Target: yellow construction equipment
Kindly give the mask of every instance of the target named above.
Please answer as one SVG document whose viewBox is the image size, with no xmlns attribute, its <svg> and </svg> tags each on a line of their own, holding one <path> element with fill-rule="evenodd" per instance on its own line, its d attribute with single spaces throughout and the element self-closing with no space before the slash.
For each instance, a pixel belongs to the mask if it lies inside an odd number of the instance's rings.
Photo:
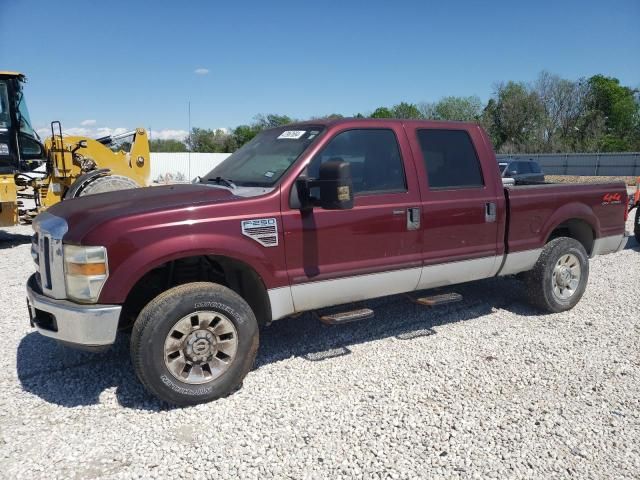
<svg viewBox="0 0 640 480">
<path fill-rule="evenodd" d="M 14 225 L 20 222 L 28 222 L 41 211 L 62 200 L 102 192 L 147 186 L 149 182 L 150 168 L 150 158 L 148 136 L 143 128 L 121 134 L 95 139 L 76 136 L 63 136 L 60 121 L 51 122 L 51 136 L 41 141 L 31 124 L 23 92 L 26 77 L 18 72 L 0 71 L 0 227 Z"/>
</svg>

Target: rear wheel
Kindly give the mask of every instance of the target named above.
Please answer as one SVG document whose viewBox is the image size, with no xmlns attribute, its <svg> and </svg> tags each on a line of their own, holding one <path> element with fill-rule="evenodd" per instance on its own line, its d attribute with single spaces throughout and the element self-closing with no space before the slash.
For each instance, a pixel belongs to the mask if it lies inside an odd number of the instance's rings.
<svg viewBox="0 0 640 480">
<path fill-rule="evenodd" d="M 258 346 L 258 324 L 250 307 L 239 295 L 224 286 L 203 282 L 196 282 L 174 287 L 159 295 L 142 310 L 134 325 L 131 340 L 131 355 L 136 374 L 148 391 L 160 399 L 175 405 L 184 406 L 207 402 L 228 395 L 237 389 L 253 364 Z"/>
<path fill-rule="evenodd" d="M 588 281 L 589 269 L 588 256 L 582 244 L 571 238 L 561 237 L 550 241 L 545 246 L 538 260 L 533 269 L 525 274 L 524 278 L 530 302 L 541 309 L 554 313 L 568 310 L 574 307 L 583 295 Z"/>
<path fill-rule="evenodd" d="M 140 186 L 137 183 L 131 179 L 127 177 L 119 175 L 107 175 L 98 177 L 93 180 L 80 191 L 76 196 L 80 197 L 100 193 L 137 188 Z"/>
<path fill-rule="evenodd" d="M 634 235 L 637 242 L 640 243 L 640 205 L 636 206 L 636 211 L 634 223 Z"/>
</svg>

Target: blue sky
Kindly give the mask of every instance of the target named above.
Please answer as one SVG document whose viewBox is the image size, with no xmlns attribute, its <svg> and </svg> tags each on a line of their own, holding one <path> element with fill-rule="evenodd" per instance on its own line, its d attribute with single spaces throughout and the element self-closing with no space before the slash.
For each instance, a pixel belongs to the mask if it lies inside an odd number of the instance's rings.
<svg viewBox="0 0 640 480">
<path fill-rule="evenodd" d="M 27 92 L 33 124 L 45 128 L 51 120 L 61 119 L 65 130 L 91 134 L 138 126 L 151 127 L 153 136 L 178 136 L 187 130 L 187 101 L 191 102 L 191 125 L 207 128 L 230 127 L 250 122 L 257 113 L 284 113 L 297 118 L 333 113 L 349 115 L 404 101 L 434 101 L 445 95 L 479 95 L 484 101 L 491 95 L 495 82 L 502 80 L 532 81 L 543 68 L 570 79 L 601 73 L 617 77 L 625 84 L 640 88 L 640 0 L 578 1 L 410 1 L 246 1 L 242 2 L 184 1 L 155 1 L 61 2 L 18 0 L 0 0 L 0 69 L 16 69 L 28 74 Z"/>
</svg>

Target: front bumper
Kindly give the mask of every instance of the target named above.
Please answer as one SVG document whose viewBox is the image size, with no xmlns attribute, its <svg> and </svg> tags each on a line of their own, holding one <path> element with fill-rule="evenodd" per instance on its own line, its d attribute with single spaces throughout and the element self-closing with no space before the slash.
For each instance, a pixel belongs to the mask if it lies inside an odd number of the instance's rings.
<svg viewBox="0 0 640 480">
<path fill-rule="evenodd" d="M 94 350 L 106 347 L 114 343 L 122 307 L 118 305 L 84 305 L 65 300 L 53 299 L 43 295 L 38 285 L 34 273 L 27 282 L 27 293 L 30 312 L 31 323 L 41 334 L 52 338 L 76 348 Z"/>
</svg>

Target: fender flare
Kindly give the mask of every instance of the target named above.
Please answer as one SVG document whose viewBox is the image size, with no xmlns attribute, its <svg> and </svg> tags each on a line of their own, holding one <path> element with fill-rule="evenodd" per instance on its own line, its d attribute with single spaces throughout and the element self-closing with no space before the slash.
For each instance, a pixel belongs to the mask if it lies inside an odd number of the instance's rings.
<svg viewBox="0 0 640 480">
<path fill-rule="evenodd" d="M 600 232 L 600 225 L 599 220 L 590 207 L 582 203 L 577 202 L 573 202 L 564 206 L 554 212 L 541 229 L 541 238 L 543 246 L 547 242 L 552 232 L 560 225 L 565 222 L 573 219 L 583 221 L 592 229 L 593 235 L 593 240 L 598 239 Z"/>
<path fill-rule="evenodd" d="M 91 171 L 83 174 L 78 177 L 71 186 L 65 193 L 63 198 L 64 200 L 73 198 L 77 198 L 82 190 L 90 183 L 97 178 L 107 176 L 110 174 L 111 170 L 106 168 Z"/>
</svg>

